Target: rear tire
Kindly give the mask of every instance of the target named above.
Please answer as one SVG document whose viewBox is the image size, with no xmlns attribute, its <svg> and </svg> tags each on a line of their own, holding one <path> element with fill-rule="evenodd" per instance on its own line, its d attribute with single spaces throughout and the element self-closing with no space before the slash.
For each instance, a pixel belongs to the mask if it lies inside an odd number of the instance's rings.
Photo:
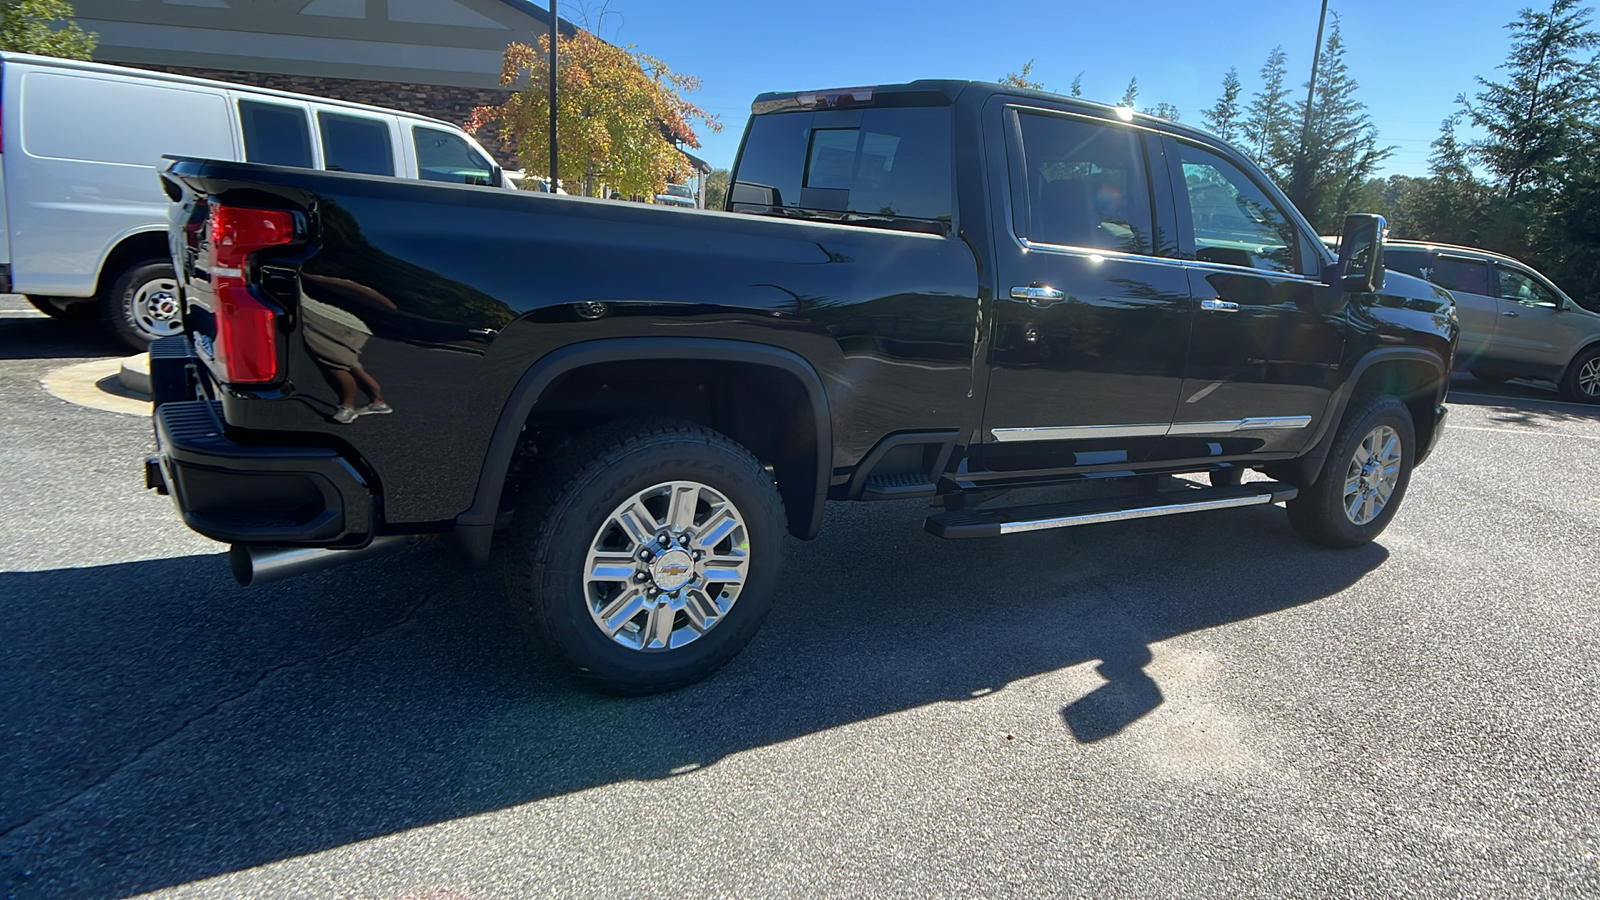
<svg viewBox="0 0 1600 900">
<path fill-rule="evenodd" d="M 1406 406 L 1394 396 L 1372 396 L 1342 422 L 1319 477 L 1286 504 L 1291 525 L 1306 540 L 1329 547 L 1354 548 L 1374 540 L 1389 524 L 1402 502 L 1414 462 L 1416 442 L 1412 418 Z"/>
<path fill-rule="evenodd" d="M 623 695 L 672 690 L 706 677 L 734 657 L 751 638 L 771 608 L 783 552 L 784 512 L 776 486 L 755 457 L 728 437 L 696 424 L 670 420 L 626 420 L 605 425 L 577 437 L 530 487 L 531 506 L 519 511 L 507 560 L 508 600 L 536 643 L 577 678 L 599 689 Z"/>
<path fill-rule="evenodd" d="M 1561 382 L 1562 393 L 1571 401 L 1590 404 L 1600 403 L 1600 347 L 1594 347 L 1583 352 L 1574 358 Z"/>
<path fill-rule="evenodd" d="M 128 346 L 143 352 L 154 339 L 183 333 L 181 313 L 178 307 L 175 274 L 170 260 L 148 260 L 128 267 L 112 284 L 101 300 L 106 323 Z"/>
<path fill-rule="evenodd" d="M 82 300 L 45 296 L 28 295 L 27 300 L 39 311 L 65 324 L 77 326 L 93 324 L 99 317 L 99 308 L 93 299 Z"/>
</svg>

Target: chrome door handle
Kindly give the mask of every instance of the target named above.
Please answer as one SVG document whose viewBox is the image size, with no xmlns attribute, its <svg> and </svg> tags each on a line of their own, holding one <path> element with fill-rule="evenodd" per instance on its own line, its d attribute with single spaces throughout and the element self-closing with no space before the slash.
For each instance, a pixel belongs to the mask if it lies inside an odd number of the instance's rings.
<svg viewBox="0 0 1600 900">
<path fill-rule="evenodd" d="M 1010 297 L 1015 300 L 1026 301 L 1029 305 L 1041 308 L 1049 306 L 1065 298 L 1063 291 L 1048 286 L 1030 285 L 1010 288 Z"/>
<path fill-rule="evenodd" d="M 1521 315 L 1517 312 L 1513 311 L 1503 311 L 1502 316 L 1513 318 L 1519 317 Z"/>
<path fill-rule="evenodd" d="M 1219 299 L 1203 299 L 1200 303 L 1200 308 L 1205 311 L 1224 313 L 1234 313 L 1238 311 L 1239 307 L 1238 303 Z"/>
</svg>

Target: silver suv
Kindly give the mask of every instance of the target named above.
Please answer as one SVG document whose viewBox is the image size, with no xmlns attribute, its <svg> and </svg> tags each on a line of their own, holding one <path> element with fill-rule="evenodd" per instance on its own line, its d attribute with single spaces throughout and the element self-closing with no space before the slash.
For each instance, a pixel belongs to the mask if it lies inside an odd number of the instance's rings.
<svg viewBox="0 0 1600 900">
<path fill-rule="evenodd" d="M 1455 296 L 1462 329 L 1455 363 L 1481 380 L 1500 381 L 1515 377 L 1553 381 L 1570 400 L 1600 404 L 1600 314 L 1592 301 L 1580 305 L 1532 268 L 1512 258 L 1484 250 L 1411 241 L 1390 241 L 1385 245 L 1385 268 L 1421 277 L 1449 290 Z"/>
</svg>

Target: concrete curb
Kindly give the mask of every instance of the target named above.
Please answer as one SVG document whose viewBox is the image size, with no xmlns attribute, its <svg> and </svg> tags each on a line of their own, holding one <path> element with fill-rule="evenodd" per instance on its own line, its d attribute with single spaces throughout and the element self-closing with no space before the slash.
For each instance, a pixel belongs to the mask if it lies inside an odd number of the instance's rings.
<svg viewBox="0 0 1600 900">
<path fill-rule="evenodd" d="M 140 353 L 121 360 L 118 379 L 122 387 L 128 391 L 142 396 L 146 400 L 150 399 L 152 392 L 150 373 L 150 361 L 148 353 Z"/>
<path fill-rule="evenodd" d="M 123 386 L 120 379 L 120 359 L 94 360 L 51 370 L 39 380 L 46 391 L 60 399 L 81 406 L 121 414 L 148 417 L 153 413 L 147 394 L 136 394 Z"/>
</svg>

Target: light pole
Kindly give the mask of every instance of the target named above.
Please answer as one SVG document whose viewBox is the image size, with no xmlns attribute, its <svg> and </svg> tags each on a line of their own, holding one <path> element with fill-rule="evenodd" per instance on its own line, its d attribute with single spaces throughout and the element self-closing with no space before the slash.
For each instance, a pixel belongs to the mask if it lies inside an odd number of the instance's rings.
<svg viewBox="0 0 1600 900">
<path fill-rule="evenodd" d="M 558 154 L 557 125 L 557 61 L 558 31 L 557 0 L 550 0 L 550 46 L 548 95 L 550 156 L 549 163 L 550 192 L 553 196 L 558 190 L 557 158 Z"/>
<path fill-rule="evenodd" d="M 1321 11 L 1305 109 L 1302 139 L 1292 186 L 1294 191 L 1298 196 L 1291 198 L 1297 203 L 1304 199 L 1304 192 L 1307 188 L 1311 173 L 1306 171 L 1309 165 L 1308 153 L 1311 136 L 1311 123 L 1317 76 L 1328 4 L 1328 0 L 1322 0 Z"/>
</svg>

